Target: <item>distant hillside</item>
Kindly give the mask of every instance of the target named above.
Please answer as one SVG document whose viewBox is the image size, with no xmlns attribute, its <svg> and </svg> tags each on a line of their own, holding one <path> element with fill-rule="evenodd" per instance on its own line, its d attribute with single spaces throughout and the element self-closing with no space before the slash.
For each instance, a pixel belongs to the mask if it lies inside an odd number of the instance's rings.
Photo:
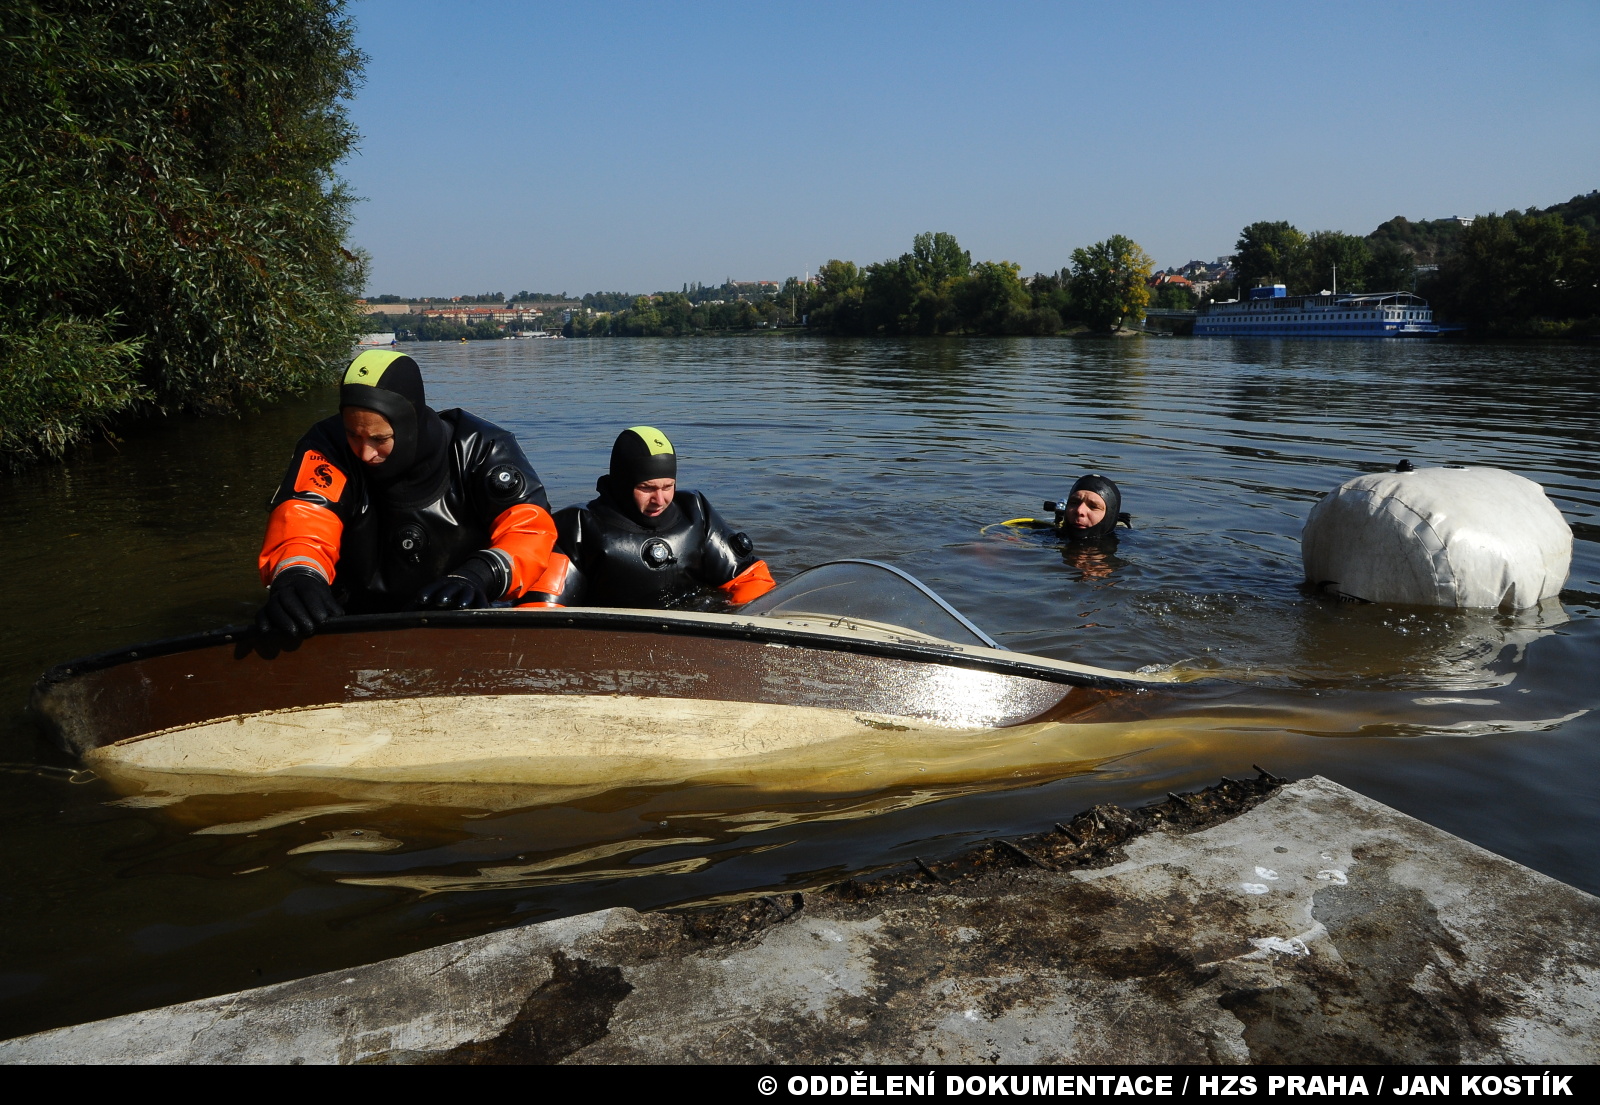
<svg viewBox="0 0 1600 1105">
<path fill-rule="evenodd" d="M 1413 254 L 1418 265 L 1436 265 L 1454 249 L 1464 228 L 1456 219 L 1412 221 L 1397 215 L 1379 226 L 1366 238 L 1370 246 L 1395 245 L 1405 248 Z M 1600 227 L 1600 189 L 1543 209 L 1531 207 L 1524 211 L 1510 210 L 1503 214 L 1509 218 L 1553 215 L 1592 234 Z"/>
<path fill-rule="evenodd" d="M 1580 227 L 1592 235 L 1600 226 L 1600 189 L 1584 195 L 1575 196 L 1564 203 L 1557 204 L 1545 209 L 1531 208 L 1522 213 L 1529 216 L 1544 215 L 1557 215 L 1569 224 Z M 1507 216 L 1514 216 L 1516 212 L 1507 212 Z"/>
<path fill-rule="evenodd" d="M 1399 246 L 1413 254 L 1417 265 L 1437 265 L 1440 259 L 1453 249 L 1463 228 L 1456 219 L 1425 220 L 1413 222 L 1402 216 L 1397 216 L 1379 225 L 1366 239 L 1375 252 L 1381 246 Z"/>
</svg>

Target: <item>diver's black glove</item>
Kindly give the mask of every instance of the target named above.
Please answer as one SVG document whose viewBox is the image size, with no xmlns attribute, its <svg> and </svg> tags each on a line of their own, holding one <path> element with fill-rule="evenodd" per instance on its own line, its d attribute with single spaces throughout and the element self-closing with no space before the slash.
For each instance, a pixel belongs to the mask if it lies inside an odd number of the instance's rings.
<svg viewBox="0 0 1600 1105">
<path fill-rule="evenodd" d="M 257 630 L 263 634 L 275 633 L 294 639 L 312 636 L 328 618 L 341 616 L 344 612 L 336 600 L 328 583 L 320 574 L 310 568 L 290 567 L 278 573 L 271 584 L 268 599 L 256 616 Z"/>
<path fill-rule="evenodd" d="M 504 589 L 498 568 L 481 554 L 469 557 L 447 575 L 425 586 L 418 594 L 414 603 L 415 608 L 459 609 L 487 607 L 492 597 L 499 597 Z"/>
</svg>

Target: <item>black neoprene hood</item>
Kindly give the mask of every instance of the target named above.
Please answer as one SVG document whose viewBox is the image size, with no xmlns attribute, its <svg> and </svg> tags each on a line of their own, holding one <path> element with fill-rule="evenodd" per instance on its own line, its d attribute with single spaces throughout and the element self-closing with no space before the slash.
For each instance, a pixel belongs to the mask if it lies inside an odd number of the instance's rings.
<svg viewBox="0 0 1600 1105">
<path fill-rule="evenodd" d="M 1106 512 L 1100 522 L 1086 529 L 1080 529 L 1066 525 L 1061 526 L 1062 531 L 1076 540 L 1093 540 L 1111 535 L 1116 527 L 1121 511 L 1121 499 L 1120 490 L 1114 482 L 1098 474 L 1085 474 L 1074 483 L 1068 496 L 1069 503 L 1072 495 L 1080 491 L 1087 491 L 1097 494 L 1106 502 Z"/>
<path fill-rule="evenodd" d="M 433 483 L 441 450 L 448 438 L 435 413 L 428 407 L 420 367 L 410 356 L 388 350 L 369 350 L 356 357 L 345 373 L 340 388 L 340 406 L 372 410 L 389 421 L 395 433 L 394 448 L 382 464 L 366 467 L 367 477 L 381 486 L 396 487 L 401 481 Z"/>
<path fill-rule="evenodd" d="M 656 428 L 648 426 L 629 427 L 617 436 L 611 451 L 609 474 L 613 485 L 620 494 L 640 483 L 660 479 L 677 479 L 677 456 L 671 442 Z"/>
<path fill-rule="evenodd" d="M 351 364 L 344 376 L 340 391 L 340 407 L 352 406 L 376 411 L 398 427 L 397 420 L 415 420 L 416 412 L 426 405 L 425 390 L 419 366 L 410 356 L 389 351 L 372 350 L 361 354 Z"/>
</svg>

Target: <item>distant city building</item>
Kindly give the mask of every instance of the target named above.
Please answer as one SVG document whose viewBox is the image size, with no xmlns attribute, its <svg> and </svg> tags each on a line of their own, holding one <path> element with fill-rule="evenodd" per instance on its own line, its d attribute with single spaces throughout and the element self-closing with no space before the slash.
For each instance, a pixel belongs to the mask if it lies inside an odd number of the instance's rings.
<svg viewBox="0 0 1600 1105">
<path fill-rule="evenodd" d="M 1475 216 L 1465 216 L 1453 215 L 1445 219 L 1439 221 L 1452 221 L 1463 227 L 1471 227 L 1475 220 Z"/>
</svg>

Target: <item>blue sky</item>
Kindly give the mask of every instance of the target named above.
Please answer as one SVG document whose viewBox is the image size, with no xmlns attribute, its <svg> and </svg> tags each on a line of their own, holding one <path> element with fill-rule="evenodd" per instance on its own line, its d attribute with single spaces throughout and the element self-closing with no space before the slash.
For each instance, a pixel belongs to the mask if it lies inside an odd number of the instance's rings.
<svg viewBox="0 0 1600 1105">
<path fill-rule="evenodd" d="M 1138 240 L 1162 267 L 1229 251 L 1242 225 L 1261 218 L 1364 234 L 1388 217 L 1430 218 L 1553 203 L 1600 186 L 1600 3 L 1104 3 L 545 3 L 357 0 L 351 6 L 369 70 L 351 110 L 362 144 L 342 169 L 362 201 L 352 237 L 373 256 L 370 294 L 439 295 L 486 291 L 651 291 L 733 279 L 784 279 L 836 257 L 867 263 L 904 252 L 920 230 L 949 230 L 977 259 L 1014 260 L 1028 273 L 1063 267 L 1072 249 L 1119 232 Z"/>
</svg>

